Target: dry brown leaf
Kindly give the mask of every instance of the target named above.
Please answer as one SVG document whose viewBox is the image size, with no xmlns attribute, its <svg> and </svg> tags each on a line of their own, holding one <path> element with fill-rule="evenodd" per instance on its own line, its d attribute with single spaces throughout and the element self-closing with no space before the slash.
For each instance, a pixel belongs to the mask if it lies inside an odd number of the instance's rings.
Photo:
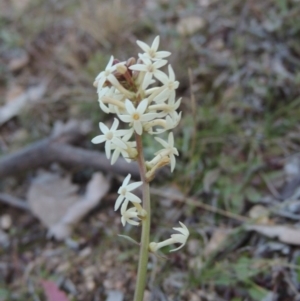
<svg viewBox="0 0 300 301">
<path fill-rule="evenodd" d="M 59 240 L 63 239 L 67 237 L 71 234 L 72 229 L 90 210 L 97 206 L 102 197 L 107 193 L 110 187 L 109 183 L 100 172 L 94 174 L 92 178 L 88 184 L 84 197 L 82 198 L 72 206 L 70 207 L 62 219 L 56 224 L 52 226 L 49 230 L 49 235 L 54 237 Z"/>
<path fill-rule="evenodd" d="M 30 187 L 28 193 L 28 201 L 32 211 L 42 222 L 49 230 L 49 235 L 54 237 L 59 240 L 62 240 L 70 236 L 73 226 L 77 224 L 88 212 L 98 204 L 101 199 L 107 192 L 109 188 L 109 183 L 103 176 L 101 173 L 95 173 L 87 186 L 86 192 L 84 196 L 79 196 L 77 193 L 78 187 L 70 182 L 68 177 L 62 178 L 56 174 L 45 172 L 37 177 Z"/>
<path fill-rule="evenodd" d="M 268 237 L 272 238 L 276 238 L 280 241 L 287 244 L 296 245 L 300 245 L 300 229 L 295 228 L 285 225 L 280 226 L 274 225 L 275 226 L 265 225 L 247 225 L 246 228 L 249 231 L 255 231 Z"/>
<path fill-rule="evenodd" d="M 33 182 L 30 187 L 27 194 L 28 202 L 32 211 L 41 221 L 48 228 L 60 221 L 66 213 L 68 209 L 77 202 L 79 198 L 77 194 L 78 188 L 77 186 L 71 183 L 69 178 L 62 178 L 57 174 L 47 172 L 43 172 L 38 175 Z"/>
</svg>

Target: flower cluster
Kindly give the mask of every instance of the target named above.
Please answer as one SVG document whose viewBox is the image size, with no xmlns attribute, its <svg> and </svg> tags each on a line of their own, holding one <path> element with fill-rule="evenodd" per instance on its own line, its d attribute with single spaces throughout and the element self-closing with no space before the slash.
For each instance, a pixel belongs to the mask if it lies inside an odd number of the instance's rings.
<svg viewBox="0 0 300 301">
<path fill-rule="evenodd" d="M 96 78 L 94 84 L 97 88 L 99 105 L 102 110 L 106 113 L 112 113 L 117 115 L 122 122 L 130 124 L 127 130 L 118 130 L 119 122 L 116 118 L 110 129 L 102 123 L 99 124 L 102 134 L 94 138 L 92 142 L 96 144 L 105 142 L 105 149 L 107 157 L 113 165 L 121 154 L 128 162 L 137 156 L 136 143 L 130 140 L 134 134 L 141 135 L 146 132 L 152 135 L 159 134 L 172 129 L 177 126 L 181 118 L 181 114 L 176 111 L 180 104 L 181 99 L 175 100 L 176 95 L 175 91 L 178 87 L 179 83 L 176 79 L 172 66 L 168 65 L 168 75 L 159 69 L 168 63 L 165 58 L 169 56 L 171 52 L 163 51 L 158 51 L 159 41 L 159 37 L 156 37 L 151 46 L 137 40 L 137 43 L 145 53 L 139 54 L 139 59 L 131 58 L 125 62 L 121 62 L 111 57 L 104 71 L 100 72 Z M 171 171 L 174 170 L 176 161 L 174 155 L 178 155 L 178 151 L 173 145 L 173 134 L 169 134 L 168 143 L 160 138 L 155 138 L 164 148 L 157 153 L 155 158 L 146 165 L 151 169 L 161 161 L 166 162 L 171 162 Z M 160 86 L 152 86 L 156 83 L 160 83 Z"/>
<path fill-rule="evenodd" d="M 167 51 L 159 51 L 159 37 L 158 35 L 150 46 L 141 41 L 137 41 L 138 46 L 142 49 L 143 53 L 139 53 L 137 59 L 131 58 L 126 61 L 120 61 L 111 57 L 104 71 L 100 72 L 95 80 L 94 85 L 97 89 L 99 105 L 103 112 L 117 115 L 110 128 L 100 121 L 99 126 L 102 134 L 92 140 L 94 144 L 105 143 L 105 152 L 108 159 L 114 164 L 121 154 L 128 162 L 137 159 L 138 153 L 136 138 L 144 134 L 157 135 L 171 130 L 177 126 L 181 118 L 181 112 L 176 112 L 180 105 L 181 99 L 176 100 L 176 90 L 180 84 L 175 77 L 173 69 L 166 59 L 171 53 Z M 138 226 L 139 220 L 148 215 L 141 205 L 142 201 L 132 191 L 142 185 L 142 182 L 130 183 L 131 175 L 128 175 L 118 191 L 119 195 L 116 201 L 115 210 L 121 209 L 121 219 L 123 226 L 127 223 Z M 171 171 L 175 168 L 178 152 L 174 145 L 174 133 L 170 132 L 166 141 L 158 137 L 154 138 L 162 147 L 146 165 L 147 171 L 145 176 L 148 182 L 154 177 L 155 170 L 170 163 Z M 119 129 L 120 121 L 127 124 L 127 128 Z M 163 66 L 168 69 L 167 73 L 162 71 Z M 134 206 L 128 209 L 129 203 Z"/>
</svg>

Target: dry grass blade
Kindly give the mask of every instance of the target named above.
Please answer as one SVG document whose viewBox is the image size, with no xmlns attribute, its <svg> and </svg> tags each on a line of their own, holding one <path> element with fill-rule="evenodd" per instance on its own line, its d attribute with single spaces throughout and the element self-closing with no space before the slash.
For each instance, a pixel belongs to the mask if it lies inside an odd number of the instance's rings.
<svg viewBox="0 0 300 301">
<path fill-rule="evenodd" d="M 178 195 L 172 194 L 167 192 L 163 192 L 162 190 L 154 188 L 151 188 L 151 192 L 154 196 L 155 195 L 170 199 L 170 200 L 182 202 L 186 204 L 201 208 L 208 211 L 219 214 L 228 218 L 234 219 L 241 222 L 247 222 L 251 221 L 251 219 L 222 209 L 211 206 L 212 205 L 205 204 L 199 201 L 192 198 L 186 197 L 182 197 Z"/>
</svg>

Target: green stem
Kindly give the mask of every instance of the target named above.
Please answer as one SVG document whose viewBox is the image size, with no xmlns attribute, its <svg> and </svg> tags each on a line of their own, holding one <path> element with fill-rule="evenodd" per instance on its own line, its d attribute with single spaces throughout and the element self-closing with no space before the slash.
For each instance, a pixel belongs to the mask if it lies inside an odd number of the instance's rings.
<svg viewBox="0 0 300 301">
<path fill-rule="evenodd" d="M 149 252 L 149 241 L 150 231 L 151 215 L 150 192 L 149 184 L 146 178 L 146 167 L 144 158 L 143 153 L 143 148 L 141 136 L 136 134 L 135 136 L 137 144 L 138 156 L 138 162 L 140 173 L 141 179 L 143 183 L 143 209 L 148 213 L 142 220 L 142 228 L 140 248 L 140 252 L 138 269 L 136 286 L 135 290 L 134 301 L 143 301 L 143 299 L 146 283 L 146 278 L 148 262 Z"/>
</svg>

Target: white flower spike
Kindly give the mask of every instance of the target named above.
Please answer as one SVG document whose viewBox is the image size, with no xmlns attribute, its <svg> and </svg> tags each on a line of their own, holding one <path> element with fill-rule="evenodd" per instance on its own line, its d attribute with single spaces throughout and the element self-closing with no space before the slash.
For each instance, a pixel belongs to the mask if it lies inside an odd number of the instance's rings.
<svg viewBox="0 0 300 301">
<path fill-rule="evenodd" d="M 122 186 L 118 189 L 119 196 L 116 201 L 115 206 L 115 211 L 118 210 L 118 209 L 124 200 L 124 204 L 127 200 L 135 203 L 141 203 L 141 199 L 132 193 L 130 192 L 133 190 L 137 188 L 142 185 L 142 182 L 141 181 L 129 184 L 130 178 L 131 178 L 131 174 L 128 174 L 126 178 L 124 180 Z"/>
<path fill-rule="evenodd" d="M 163 242 L 151 242 L 148 246 L 150 226 L 150 194 L 149 183 L 155 177 L 156 171 L 166 165 L 170 164 L 171 172 L 175 169 L 176 161 L 175 156 L 178 156 L 178 151 L 174 145 L 174 136 L 170 131 L 177 126 L 181 118 L 181 112 L 178 112 L 181 100 L 176 98 L 176 90 L 179 85 L 172 67 L 166 59 L 171 53 L 167 51 L 158 51 L 160 39 L 157 35 L 150 46 L 141 41 L 137 41 L 138 45 L 144 52 L 121 63 L 112 56 L 104 70 L 96 78 L 94 84 L 97 89 L 99 106 L 106 114 L 114 114 L 124 123 L 119 130 L 119 120 L 115 118 L 110 129 L 102 122 L 98 123 L 102 133 L 91 140 L 94 144 L 105 143 L 105 153 L 113 165 L 121 155 L 128 162 L 135 159 L 138 163 L 142 181 L 130 183 L 131 175 L 127 175 L 118 191 L 118 195 L 114 207 L 115 211 L 120 209 L 122 225 L 130 224 L 136 226 L 141 223 L 142 227 L 141 248 L 143 257 L 145 248 L 149 247 L 149 251 L 155 252 L 162 247 L 173 244 L 181 244 L 173 248 L 170 252 L 177 251 L 185 245 L 189 235 L 189 231 L 185 225 L 180 222 L 180 227 L 172 228 L 178 232 Z M 162 145 L 162 149 L 155 153 L 151 161 L 146 162 L 143 153 L 143 138 L 147 135 L 157 135 L 169 131 L 168 139 L 164 139 L 156 137 L 156 141 Z M 135 293 L 138 300 L 142 300 L 147 268 L 146 260 L 140 260 L 137 279 L 137 289 Z M 132 192 L 143 184 L 143 201 Z"/>
<path fill-rule="evenodd" d="M 179 222 L 181 226 L 181 228 L 176 228 L 174 227 L 173 229 L 181 233 L 182 234 L 172 234 L 170 239 L 157 243 L 155 242 L 151 242 L 149 245 L 149 247 L 150 251 L 155 252 L 159 249 L 168 245 L 179 243 L 181 244 L 179 247 L 171 250 L 169 251 L 172 252 L 176 251 L 180 249 L 185 245 L 187 240 L 189 236 L 189 231 L 188 229 L 183 223 Z"/>
</svg>

